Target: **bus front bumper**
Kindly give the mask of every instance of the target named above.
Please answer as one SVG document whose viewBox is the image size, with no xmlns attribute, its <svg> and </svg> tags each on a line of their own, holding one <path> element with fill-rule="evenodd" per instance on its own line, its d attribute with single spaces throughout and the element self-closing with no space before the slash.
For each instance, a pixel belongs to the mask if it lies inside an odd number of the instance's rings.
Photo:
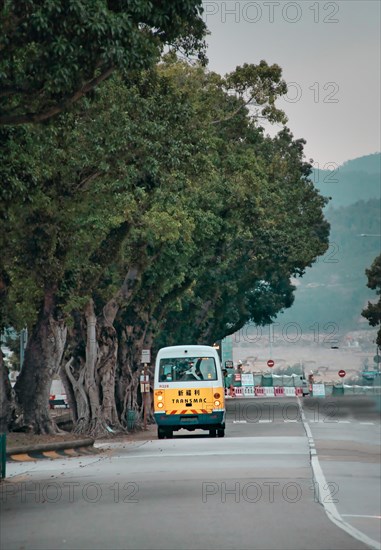
<svg viewBox="0 0 381 550">
<path fill-rule="evenodd" d="M 194 414 L 168 414 L 160 412 L 155 412 L 154 415 L 157 425 L 163 427 L 170 427 L 173 429 L 189 428 L 198 429 L 209 429 L 215 427 L 223 426 L 225 423 L 225 411 L 213 411 L 212 413 L 204 414 L 206 413 Z"/>
</svg>

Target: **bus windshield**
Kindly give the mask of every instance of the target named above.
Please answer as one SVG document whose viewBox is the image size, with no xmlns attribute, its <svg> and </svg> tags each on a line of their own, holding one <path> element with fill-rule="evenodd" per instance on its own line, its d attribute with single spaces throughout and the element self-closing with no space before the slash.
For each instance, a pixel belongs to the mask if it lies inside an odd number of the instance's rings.
<svg viewBox="0 0 381 550">
<path fill-rule="evenodd" d="M 159 381 L 172 382 L 185 382 L 201 380 L 217 380 L 217 371 L 215 361 L 213 357 L 183 357 L 179 358 L 163 358 L 160 360 L 159 371 Z"/>
</svg>

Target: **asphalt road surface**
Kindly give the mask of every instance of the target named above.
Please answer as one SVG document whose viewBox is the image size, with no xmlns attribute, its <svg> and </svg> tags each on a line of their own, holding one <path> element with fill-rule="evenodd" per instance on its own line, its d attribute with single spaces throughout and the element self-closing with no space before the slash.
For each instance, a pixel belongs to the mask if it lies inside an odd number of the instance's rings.
<svg viewBox="0 0 381 550">
<path fill-rule="evenodd" d="M 8 480 L 1 485 L 0 545 L 2 549 L 244 549 L 357 550 L 380 547 L 380 403 L 369 398 L 348 397 L 333 399 L 233 399 L 228 401 L 228 418 L 225 438 L 210 438 L 203 432 L 179 432 L 173 439 L 114 444 L 99 456 L 49 460 L 7 465 Z"/>
</svg>

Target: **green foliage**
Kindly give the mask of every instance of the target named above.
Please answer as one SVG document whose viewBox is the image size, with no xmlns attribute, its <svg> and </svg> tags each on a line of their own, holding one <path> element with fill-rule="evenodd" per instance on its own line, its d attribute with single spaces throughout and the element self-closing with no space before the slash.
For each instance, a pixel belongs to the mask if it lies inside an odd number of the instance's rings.
<svg viewBox="0 0 381 550">
<path fill-rule="evenodd" d="M 237 330 L 250 320 L 263 324 L 269 322 L 280 309 L 291 306 L 294 287 L 289 282 L 291 274 L 302 274 L 306 266 L 311 264 L 315 257 L 325 251 L 329 227 L 321 214 L 325 202 L 306 179 L 311 169 L 303 160 L 303 142 L 294 140 L 289 130 L 284 130 L 274 139 L 264 137 L 262 129 L 249 120 L 247 109 L 226 124 L 216 125 L 216 137 L 213 154 L 215 169 L 211 195 L 204 191 L 199 203 L 205 211 L 212 211 L 214 223 L 205 243 L 197 242 L 197 254 L 189 266 L 199 270 L 195 282 L 186 291 L 174 310 L 168 314 L 158 344 L 200 341 L 211 342 Z M 230 103 L 220 99 L 221 82 L 212 75 L 208 78 L 199 74 L 193 74 L 193 80 L 200 77 L 204 88 L 210 89 L 209 102 L 225 111 L 213 114 L 223 121 L 229 119 Z M 194 90 L 198 91 L 200 84 L 194 83 Z"/>
<path fill-rule="evenodd" d="M 203 41 L 205 26 L 201 18 L 201 0 L 168 0 L 157 2 L 114 0 L 72 0 L 63 2 L 59 0 L 4 0 L 0 5 L 0 124 L 15 124 L 45 120 L 55 115 L 90 91 L 103 80 L 109 77 L 116 68 L 128 75 L 133 71 L 140 71 L 156 63 L 165 44 L 184 51 L 188 54 L 198 53 L 203 59 L 205 47 Z"/>
<path fill-rule="evenodd" d="M 67 316 L 74 309 L 80 309 L 91 295 L 99 312 L 112 296 L 119 296 L 119 326 L 142 327 L 142 332 L 153 334 L 156 344 L 216 340 L 242 327 L 248 321 L 267 324 L 279 311 L 292 305 L 294 288 L 289 277 L 301 274 L 327 248 L 328 226 L 322 212 L 325 202 L 308 179 L 311 168 L 303 159 L 303 140 L 295 140 L 287 128 L 272 139 L 265 135 L 256 117 L 252 118 L 239 95 L 246 86 L 261 104 L 274 107 L 275 98 L 285 91 L 278 66 L 248 66 L 225 79 L 197 65 L 192 67 L 168 54 L 158 66 L 125 79 L 116 74 L 93 92 L 92 97 L 79 100 L 74 108 L 41 125 L 12 128 L 1 131 L 5 163 L 0 168 L 7 201 L 6 220 L 0 229 L 3 236 L 2 269 L 10 279 L 6 314 L 14 326 L 33 325 L 46 288 L 54 289 L 61 312 Z M 118 292 L 131 265 L 139 269 L 139 283 L 127 303 Z M 236 85 L 237 98 L 226 92 Z"/>
<path fill-rule="evenodd" d="M 245 63 L 242 67 L 238 66 L 235 71 L 226 76 L 226 88 L 237 93 L 241 98 L 245 98 L 245 103 L 258 107 L 256 117 L 265 118 L 270 122 L 284 123 L 288 122 L 285 113 L 275 107 L 275 102 L 278 97 L 287 93 L 287 86 L 285 81 L 281 79 L 282 74 L 282 70 L 276 63 L 270 66 L 262 59 L 258 65 L 249 64 Z"/>
<path fill-rule="evenodd" d="M 375 258 L 370 268 L 365 271 L 368 279 L 368 287 L 376 291 L 376 294 L 380 297 L 377 303 L 372 303 L 368 302 L 368 306 L 363 310 L 362 314 L 368 321 L 371 326 L 374 327 L 380 326 L 377 336 L 376 343 L 381 349 L 381 279 L 381 254 Z"/>
<path fill-rule="evenodd" d="M 13 324 L 26 321 L 32 323 L 44 290 L 48 285 L 56 286 L 66 310 L 76 307 L 86 299 L 111 261 L 115 261 L 127 234 L 131 232 L 132 249 L 146 231 L 153 236 L 160 234 L 160 240 L 173 240 L 175 227 L 179 233 L 180 217 L 174 198 L 187 183 L 186 175 L 190 157 L 197 161 L 194 142 L 200 152 L 203 146 L 202 136 L 183 135 L 182 124 L 186 124 L 190 114 L 187 105 L 172 92 L 165 81 L 147 98 L 140 91 L 150 77 L 146 76 L 134 86 L 127 87 L 116 77 L 96 93 L 92 103 L 84 100 L 78 104 L 77 109 L 44 126 L 31 127 L 18 132 L 14 141 L 4 132 L 4 152 L 20 146 L 24 152 L 23 157 L 11 165 L 5 162 L 0 173 L 3 178 L 4 189 L 13 189 L 12 201 L 8 201 L 7 216 L 3 227 L 2 260 L 5 270 L 11 277 L 9 298 L 16 306 L 12 308 Z M 126 251 L 117 279 L 109 282 L 109 287 L 104 296 L 109 299 L 123 279 L 122 271 L 129 259 Z M 171 193 L 172 206 L 168 203 L 168 214 L 161 210 L 165 183 Z M 178 179 L 175 172 L 182 163 L 184 166 Z M 12 172 L 13 181 L 8 179 L 8 172 Z M 4 153 L 4 160 L 14 160 Z M 159 200 L 154 205 L 154 192 Z M 167 132 L 173 126 L 172 133 Z"/>
</svg>

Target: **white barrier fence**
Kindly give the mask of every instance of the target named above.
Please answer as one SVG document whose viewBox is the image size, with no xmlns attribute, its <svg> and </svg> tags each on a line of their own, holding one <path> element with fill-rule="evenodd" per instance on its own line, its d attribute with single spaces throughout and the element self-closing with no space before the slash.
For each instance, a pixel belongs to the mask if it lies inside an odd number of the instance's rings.
<svg viewBox="0 0 381 550">
<path fill-rule="evenodd" d="M 238 387 L 232 387 L 227 390 L 227 397 L 244 397 L 248 398 L 271 397 L 303 397 L 303 389 L 299 387 L 283 387 L 279 386 L 271 387 L 245 385 Z M 368 386 L 336 385 L 336 386 L 320 384 L 312 384 L 312 391 L 308 388 L 308 395 L 319 397 L 347 395 L 381 395 L 381 386 Z"/>
<path fill-rule="evenodd" d="M 253 398 L 258 397 L 277 397 L 286 396 L 293 397 L 302 395 L 302 388 L 286 387 L 278 387 L 242 386 L 238 387 L 230 388 L 227 393 L 229 397 L 238 397 L 236 398 L 245 397 Z"/>
</svg>

